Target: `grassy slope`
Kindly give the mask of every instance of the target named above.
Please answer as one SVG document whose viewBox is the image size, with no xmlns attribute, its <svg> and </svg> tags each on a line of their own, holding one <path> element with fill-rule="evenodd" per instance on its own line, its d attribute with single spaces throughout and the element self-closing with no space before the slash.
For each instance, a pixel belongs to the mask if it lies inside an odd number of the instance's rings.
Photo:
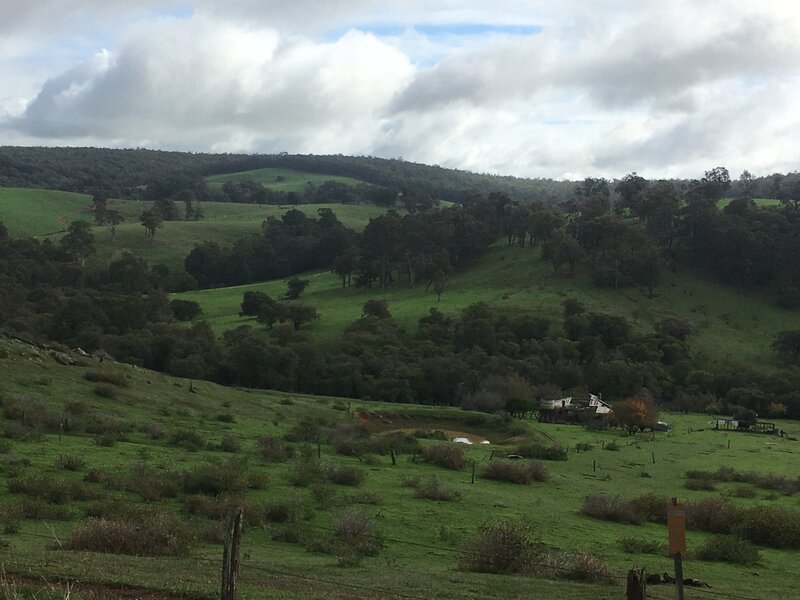
<svg viewBox="0 0 800 600">
<path fill-rule="evenodd" d="M 341 569 L 330 556 L 311 553 L 296 545 L 273 541 L 260 528 L 248 528 L 243 539 L 242 597 L 301 599 L 345 593 L 346 597 L 386 597 L 391 594 L 363 594 L 348 588 L 349 584 L 379 588 L 423 598 L 622 598 L 622 584 L 595 586 L 472 574 L 454 570 L 457 547 L 488 517 L 523 517 L 531 521 L 547 544 L 566 549 L 584 548 L 602 555 L 620 575 L 634 564 L 644 564 L 652 573 L 672 570 L 667 557 L 625 555 L 615 542 L 626 535 L 649 540 L 666 540 L 663 525 L 618 525 L 582 517 L 577 513 L 585 495 L 602 491 L 627 495 L 655 492 L 687 499 L 707 497 L 715 493 L 682 490 L 683 472 L 691 468 L 715 469 L 722 465 L 736 465 L 737 469 L 797 475 L 799 443 L 765 436 L 705 431 L 708 415 L 666 415 L 676 429 L 651 441 L 643 437 L 630 438 L 613 431 L 596 433 L 578 427 L 529 423 L 529 435 L 572 446 L 581 441 L 595 443 L 595 450 L 570 456 L 567 462 L 548 463 L 551 481 L 527 487 L 484 481 L 469 485 L 469 473 L 448 471 L 424 464 L 413 464 L 403 455 L 394 468 L 386 456 L 370 469 L 362 490 L 378 493 L 385 499 L 382 505 L 364 507 L 377 518 L 388 539 L 385 552 L 355 568 Z M 265 465 L 255 456 L 255 437 L 264 434 L 280 434 L 303 416 L 312 414 L 350 419 L 331 399 L 221 388 L 207 383 L 195 383 L 200 393 L 188 394 L 187 382 L 132 367 L 87 359 L 88 367 L 65 367 L 26 345 L 0 338 L 0 395 L 38 397 L 55 409 L 78 399 L 107 414 L 140 424 L 160 422 L 168 431 L 190 427 L 215 444 L 225 432 L 233 432 L 244 441 L 239 456 L 270 477 L 266 490 L 249 492 L 251 500 L 286 499 L 309 502 L 309 490 L 291 487 L 284 478 L 290 464 Z M 6 572 L 52 577 L 57 574 L 93 581 L 130 585 L 210 597 L 215 596 L 221 546 L 205 545 L 190 558 L 139 558 L 57 550 L 52 540 L 66 536 L 75 523 L 24 521 L 21 533 L 7 536 L 10 545 L 2 557 Z M 10 453 L 32 461 L 25 473 L 81 478 L 85 470 L 97 466 L 123 473 L 137 460 L 185 469 L 204 460 L 225 459 L 231 456 L 211 449 L 192 453 L 152 440 L 141 432 L 112 447 L 100 447 L 87 435 L 43 435 L 38 441 L 10 441 Z M 715 591 L 740 594 L 752 598 L 790 597 L 800 573 L 798 552 L 763 550 L 764 563 L 743 573 L 740 568 L 688 559 L 684 573 L 710 581 Z M 393 422 L 412 428 L 419 424 L 461 429 L 488 437 L 496 445 L 465 447 L 468 456 L 483 464 L 508 434 L 494 426 L 470 426 L 462 420 L 469 413 L 448 409 L 352 402 L 352 409 L 403 412 L 405 419 L 393 414 Z M 443 503 L 412 499 L 410 490 L 399 485 L 400 475 L 427 477 L 434 475 L 464 494 L 461 503 Z M 130 385 L 115 402 L 96 397 L 81 376 L 86 369 L 103 370 L 129 376 Z M 87 466 L 79 473 L 57 472 L 53 463 L 62 453 L 84 457 Z M 736 500 L 797 508 L 796 498 L 770 495 L 759 489 L 756 500 Z M 310 525 L 327 529 L 337 509 L 318 508 Z M 334 455 L 329 447 L 323 446 L 323 459 L 358 465 L 354 459 Z M 600 451 L 600 443 L 615 440 L 623 444 L 620 452 Z M 649 598 L 670 599 L 672 589 L 652 588 Z M 697 548 L 706 536 L 689 532 L 689 549 Z M 214 418 L 223 411 L 235 415 L 235 423 L 221 423 Z M 797 423 L 780 423 L 792 436 L 800 433 Z M 119 492 L 104 492 L 137 503 L 137 497 Z M 335 486 L 340 498 L 355 490 Z M 312 583 L 302 577 L 331 581 L 335 584 Z M 12 497 L 0 487 L 0 503 Z M 83 502 L 70 505 L 77 518 Z M 731 492 L 734 484 L 724 484 L 721 493 Z M 689 591 L 686 598 L 704 598 L 701 594 Z"/>
<path fill-rule="evenodd" d="M 163 263 L 175 270 L 183 269 L 183 260 L 195 245 L 207 240 L 229 245 L 242 236 L 259 231 L 261 222 L 269 216 L 281 217 L 290 207 L 285 206 L 220 203 L 203 203 L 204 219 L 190 222 L 181 221 L 164 223 L 152 242 L 145 240 L 143 228 L 138 220 L 143 210 L 149 207 L 151 203 L 122 200 L 111 200 L 109 206 L 125 215 L 126 222 L 117 227 L 117 241 L 112 242 L 109 226 L 94 227 L 98 259 L 106 260 L 119 250 L 128 249 L 148 260 L 149 264 Z M 60 191 L 0 188 L 0 217 L 13 237 L 42 236 L 57 240 L 72 220 L 92 220 L 89 208 L 91 201 L 90 196 Z M 310 217 L 316 217 L 319 208 L 331 208 L 343 224 L 357 230 L 363 229 L 370 219 L 384 213 L 385 209 L 372 205 L 309 204 L 296 207 Z"/>
<path fill-rule="evenodd" d="M 770 368 L 774 365 L 770 345 L 776 331 L 800 327 L 800 315 L 777 308 L 766 298 L 741 292 L 733 287 L 717 284 L 687 270 L 667 275 L 651 300 L 635 288 L 618 291 L 600 289 L 592 285 L 585 276 L 554 275 L 550 266 L 539 259 L 539 250 L 496 247 L 474 267 L 453 277 L 438 304 L 432 291 L 426 293 L 423 286 L 408 290 L 400 280 L 389 292 L 342 289 L 340 280 L 330 273 L 310 274 L 311 283 L 303 296 L 303 301 L 318 308 L 321 320 L 305 327 L 319 339 L 329 339 L 339 334 L 347 325 L 360 316 L 361 306 L 370 296 L 388 299 L 391 313 L 404 326 L 414 328 L 419 318 L 427 314 L 432 306 L 450 315 L 475 302 L 484 301 L 496 306 L 531 311 L 560 321 L 561 303 L 566 297 L 577 297 L 591 311 L 601 311 L 629 318 L 641 331 L 651 331 L 656 320 L 667 315 L 678 315 L 689 319 L 698 331 L 692 342 L 695 347 L 716 361 Z M 205 316 L 218 332 L 246 323 L 257 325 L 252 319 L 237 317 L 243 292 L 247 290 L 260 290 L 274 296 L 282 295 L 286 288 L 284 280 L 232 288 L 188 292 L 178 296 L 200 302 Z"/>
<path fill-rule="evenodd" d="M 64 230 L 71 221 L 91 218 L 89 211 L 90 198 L 85 195 L 66 192 L 33 189 L 5 188 L 0 187 L 0 217 L 13 237 L 43 236 Z"/>
<path fill-rule="evenodd" d="M 282 168 L 263 168 L 254 170 L 210 176 L 205 179 L 212 189 L 221 188 L 222 184 L 229 181 L 239 182 L 244 181 L 254 181 L 276 191 L 293 192 L 302 192 L 305 188 L 307 183 L 318 185 L 330 180 L 351 185 L 357 185 L 364 182 L 348 177 L 321 174 Z M 277 181 L 277 177 L 282 177 L 284 181 Z"/>
</svg>

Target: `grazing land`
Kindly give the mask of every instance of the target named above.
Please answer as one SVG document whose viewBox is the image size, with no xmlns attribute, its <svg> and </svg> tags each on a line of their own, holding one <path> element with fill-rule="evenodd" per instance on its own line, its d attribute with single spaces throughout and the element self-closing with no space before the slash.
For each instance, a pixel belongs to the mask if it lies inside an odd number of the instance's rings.
<svg viewBox="0 0 800 600">
<path fill-rule="evenodd" d="M 593 519 L 579 513 L 586 496 L 599 493 L 629 497 L 652 493 L 692 501 L 723 496 L 743 507 L 759 505 L 797 510 L 797 497 L 740 483 L 720 483 L 711 492 L 684 489 L 686 470 L 727 468 L 795 478 L 798 466 L 797 423 L 780 421 L 789 438 L 711 431 L 709 415 L 661 415 L 675 426 L 670 433 L 627 435 L 618 430 L 592 432 L 577 426 L 539 424 L 529 420 L 509 420 L 453 409 L 385 404 L 224 388 L 204 382 L 190 382 L 121 364 L 73 354 L 57 355 L 79 363 L 66 367 L 42 349 L 3 337 L 0 341 L 0 390 L 5 408 L 2 466 L 9 491 L 1 491 L 5 573 L 31 577 L 63 577 L 199 597 L 216 595 L 221 548 L 213 533 L 218 518 L 205 518 L 220 497 L 249 506 L 253 514 L 243 536 L 242 593 L 245 597 L 303 599 L 326 594 L 359 597 L 517 598 L 540 597 L 617 599 L 622 596 L 622 577 L 633 564 L 644 564 L 650 572 L 671 571 L 671 558 L 657 554 L 628 555 L 619 540 L 632 537 L 655 546 L 666 542 L 666 528 L 660 524 L 628 525 Z M 613 576 L 608 583 L 587 584 L 536 577 L 474 574 L 457 569 L 458 551 L 482 523 L 494 517 L 525 519 L 546 545 L 566 551 L 587 550 L 609 565 Z M 491 445 L 462 445 L 419 438 L 422 449 L 441 443 L 464 450 L 466 466 L 458 470 L 441 468 L 401 453 L 396 467 L 384 451 L 365 453 L 359 458 L 337 453 L 336 443 L 324 438 L 319 448 L 322 462 L 361 473 L 356 486 L 325 482 L 297 486 L 300 467 L 316 461 L 316 443 L 294 442 L 294 458 L 278 459 L 262 450 L 261 435 L 280 440 L 306 428 L 312 418 L 338 431 L 358 425 L 374 440 L 398 431 L 445 430 L 490 440 Z M 202 537 L 186 552 L 163 558 L 68 550 L 73 530 L 89 513 L 113 519 L 130 508 L 148 507 L 176 515 Z M 790 597 L 800 573 L 795 551 L 760 548 L 761 562 L 746 569 L 697 559 L 692 555 L 710 536 L 690 530 L 685 574 L 709 582 L 713 591 L 751 598 Z M 480 472 L 490 459 L 530 442 L 568 446 L 566 461 L 545 461 L 549 480 L 524 486 L 484 479 Z M 347 568 L 323 550 L 339 512 L 355 506 L 368 515 L 385 538 L 381 552 Z M 411 483 L 434 478 L 461 497 L 451 502 L 415 498 Z M 212 465 L 245 471 L 256 489 L 212 492 L 230 484 Z M 194 472 L 209 489 L 189 494 L 181 488 L 160 497 L 156 490 L 168 478 L 190 482 Z M 82 493 L 66 494 L 44 490 L 47 481 L 70 482 Z M 71 429 L 60 435 L 50 415 L 70 415 Z M 672 598 L 672 587 L 651 587 L 649 598 Z M 239 442 L 235 452 L 223 452 L 224 438 Z M 285 505 L 304 513 L 301 517 L 283 515 Z M 475 485 L 470 483 L 472 459 L 479 469 Z M 106 380 L 111 391 L 98 392 L 97 380 Z M 687 598 L 706 598 L 709 594 L 688 590 Z M 29 407 L 25 417 L 14 411 L 21 404 Z M 21 518 L 23 509 L 40 517 Z M 138 473 L 138 481 L 125 482 L 131 473 Z M 111 473 L 121 481 L 104 480 Z"/>
<path fill-rule="evenodd" d="M 357 185 L 366 183 L 350 177 L 330 175 L 284 168 L 262 168 L 246 171 L 210 176 L 205 179 L 212 189 L 220 189 L 225 182 L 233 182 L 254 181 L 275 191 L 290 192 L 302 192 L 308 184 L 319 185 L 327 181 L 333 181 L 350 185 Z"/>
<path fill-rule="evenodd" d="M 486 302 L 494 307 L 527 312 L 558 320 L 564 298 L 577 298 L 588 310 L 623 316 L 641 331 L 651 331 L 655 322 L 666 316 L 680 316 L 690 321 L 696 330 L 691 343 L 714 363 L 736 363 L 769 370 L 776 368 L 770 345 L 777 331 L 800 327 L 800 314 L 775 307 L 767 297 L 718 284 L 688 269 L 666 274 L 653 299 L 635 288 L 617 291 L 598 288 L 583 274 L 572 278 L 562 274 L 554 275 L 549 263 L 541 261 L 539 248 L 511 248 L 496 246 L 472 268 L 451 277 L 439 302 L 432 289 L 426 291 L 423 284 L 411 289 L 399 282 L 388 291 L 342 288 L 340 279 L 333 274 L 320 272 L 306 275 L 311 282 L 302 297 L 303 302 L 315 306 L 320 314 L 319 320 L 304 327 L 319 340 L 334 338 L 361 315 L 361 307 L 370 297 L 387 299 L 392 316 L 402 325 L 413 330 L 419 319 L 435 308 L 447 314 L 454 314 L 475 302 Z M 202 306 L 204 316 L 219 333 L 243 324 L 259 325 L 251 318 L 238 316 L 244 291 L 261 291 L 276 298 L 286 292 L 286 281 L 273 282 L 176 294 L 177 298 L 197 301 Z"/>
</svg>

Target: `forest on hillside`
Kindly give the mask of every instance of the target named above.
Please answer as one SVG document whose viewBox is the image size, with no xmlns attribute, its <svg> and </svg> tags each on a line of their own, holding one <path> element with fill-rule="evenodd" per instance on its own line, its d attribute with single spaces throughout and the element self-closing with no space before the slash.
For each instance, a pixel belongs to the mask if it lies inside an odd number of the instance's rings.
<svg viewBox="0 0 800 600">
<path fill-rule="evenodd" d="M 781 331 L 773 342 L 775 372 L 765 373 L 736 366 L 713 366 L 692 350 L 692 326 L 678 316 L 661 320 L 651 332 L 636 331 L 624 317 L 586 310 L 577 297 L 564 300 L 561 320 L 477 304 L 451 316 L 432 310 L 412 332 L 398 327 L 379 293 L 395 286 L 420 287 L 444 294 L 451 274 L 470 268 L 497 240 L 511 247 L 540 248 L 539 256 L 564 278 L 585 272 L 596 286 L 617 289 L 634 288 L 650 296 L 665 271 L 690 267 L 737 288 L 771 291 L 773 300 L 789 311 L 800 308 L 798 245 L 800 238 L 800 197 L 788 197 L 779 206 L 759 207 L 745 176 L 737 184 L 746 191 L 720 211 L 719 200 L 731 192 L 732 182 L 726 169 L 715 168 L 685 186 L 628 175 L 615 183 L 591 178 L 581 182 L 562 210 L 546 203 L 520 203 L 497 191 L 458 206 L 380 215 L 359 234 L 343 226 L 331 209 L 321 209 L 316 219 L 296 210 L 265 221 L 260 232 L 243 237 L 229 248 L 208 241 L 195 247 L 185 259 L 186 272 L 178 280 L 161 265 L 149 265 L 131 252 L 120 252 L 98 270 L 85 266 L 95 249 L 90 224 L 75 221 L 60 242 L 12 239 L 0 229 L 0 325 L 15 335 L 108 353 L 120 360 L 181 376 L 238 385 L 397 402 L 455 405 L 490 411 L 524 412 L 536 398 L 600 390 L 615 401 L 645 392 L 678 408 L 712 411 L 750 409 L 763 414 L 800 418 L 800 331 Z M 377 291 L 342 337 L 325 343 L 312 340 L 305 328 L 319 316 L 315 307 L 302 302 L 306 281 L 297 276 L 313 268 L 330 269 L 348 284 Z M 193 302 L 169 299 L 165 292 L 173 288 L 224 286 L 294 275 L 284 296 L 243 295 L 241 313 L 252 317 L 252 323 L 216 337 Z"/>
</svg>

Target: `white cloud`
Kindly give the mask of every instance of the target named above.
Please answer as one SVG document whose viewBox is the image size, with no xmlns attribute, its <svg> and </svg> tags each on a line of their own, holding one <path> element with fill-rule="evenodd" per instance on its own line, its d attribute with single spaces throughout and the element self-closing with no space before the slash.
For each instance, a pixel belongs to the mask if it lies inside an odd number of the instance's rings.
<svg viewBox="0 0 800 600">
<path fill-rule="evenodd" d="M 394 156 L 474 170 L 532 176 L 618 176 L 633 170 L 649 176 L 697 176 L 712 165 L 725 164 L 733 171 L 797 170 L 800 130 L 793 105 L 800 88 L 800 7 L 777 0 L 729 0 L 653 2 L 637 0 L 553 1 L 500 0 L 494 3 L 441 0 L 221 1 L 105 0 L 1 0 L 6 13 L 0 32 L 0 123 L 6 143 L 97 144 L 219 151 L 339 152 Z M 510 35 L 490 30 L 480 35 L 425 35 L 420 29 L 457 24 L 542 26 L 540 34 Z M 40 58 L 54 48 L 70 48 L 80 39 L 68 58 L 45 65 Z M 394 34 L 372 34 L 389 24 Z"/>
</svg>

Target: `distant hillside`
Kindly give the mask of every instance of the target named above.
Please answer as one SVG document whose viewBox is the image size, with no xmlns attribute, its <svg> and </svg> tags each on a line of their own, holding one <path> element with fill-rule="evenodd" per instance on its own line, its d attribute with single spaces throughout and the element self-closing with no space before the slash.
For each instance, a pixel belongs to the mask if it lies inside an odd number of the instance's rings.
<svg viewBox="0 0 800 600">
<path fill-rule="evenodd" d="M 381 186 L 423 194 L 429 194 L 441 200 L 462 201 L 472 195 L 499 192 L 518 200 L 562 201 L 570 197 L 574 188 L 574 182 L 561 182 L 549 179 L 531 179 L 481 174 L 408 162 L 403 160 L 348 156 L 209 154 L 132 149 L 10 147 L 0 147 L 0 187 L 29 187 L 88 193 L 97 188 L 103 188 L 109 196 L 123 198 L 141 198 L 142 187 L 160 178 L 173 177 L 177 173 L 206 176 L 223 175 L 264 168 L 282 168 L 321 174 L 331 178 L 346 177 Z"/>
</svg>

